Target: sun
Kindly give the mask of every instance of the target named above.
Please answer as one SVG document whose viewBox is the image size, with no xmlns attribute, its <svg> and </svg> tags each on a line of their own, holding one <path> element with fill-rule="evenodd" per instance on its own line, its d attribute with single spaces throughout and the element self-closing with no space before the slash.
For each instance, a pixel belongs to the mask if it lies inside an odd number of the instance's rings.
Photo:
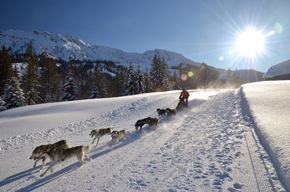
<svg viewBox="0 0 290 192">
<path fill-rule="evenodd" d="M 257 30 L 253 28 L 246 28 L 248 29 L 243 32 L 238 33 L 236 42 L 235 44 L 240 56 L 247 57 L 256 57 L 256 56 L 261 54 L 264 52 L 265 36 L 262 32 Z"/>
</svg>

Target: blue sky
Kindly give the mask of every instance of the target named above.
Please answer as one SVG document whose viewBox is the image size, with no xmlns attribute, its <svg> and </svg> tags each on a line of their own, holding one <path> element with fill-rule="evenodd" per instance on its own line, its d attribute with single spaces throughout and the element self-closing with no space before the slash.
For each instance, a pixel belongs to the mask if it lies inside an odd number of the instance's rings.
<svg viewBox="0 0 290 192">
<path fill-rule="evenodd" d="M 128 52 L 136 52 L 140 53 L 157 48 L 180 53 L 192 60 L 206 63 L 215 67 L 227 69 L 254 69 L 264 72 L 272 65 L 290 59 L 290 5 L 289 0 L 174 0 L 51 0 L 47 1 L 41 0 L 0 0 L 1 7 L 0 18 L 0 30 L 6 30 L 11 29 L 29 31 L 47 31 L 51 33 L 75 36 L 91 44 L 112 47 Z M 249 27 L 254 29 L 263 35 L 263 48 L 254 54 L 248 55 L 241 54 L 241 50 L 237 46 L 237 40 Z"/>
</svg>

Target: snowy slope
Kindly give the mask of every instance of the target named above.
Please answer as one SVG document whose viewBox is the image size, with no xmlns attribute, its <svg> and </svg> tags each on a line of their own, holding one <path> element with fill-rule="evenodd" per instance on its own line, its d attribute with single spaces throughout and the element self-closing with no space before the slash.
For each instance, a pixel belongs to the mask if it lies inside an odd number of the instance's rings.
<svg viewBox="0 0 290 192">
<path fill-rule="evenodd" d="M 1 148 L 0 155 L 1 160 L 0 191 L 138 191 L 279 191 L 285 191 L 280 182 L 273 166 L 255 134 L 253 122 L 242 111 L 244 103 L 240 93 L 235 90 L 210 90 L 206 91 L 190 91 L 189 109 L 179 113 L 173 118 L 160 118 L 160 124 L 156 127 L 145 127 L 140 131 L 135 131 L 134 124 L 137 120 L 150 116 L 157 117 L 156 108 L 175 108 L 179 92 L 154 93 L 118 98 L 88 100 L 84 101 L 60 103 L 56 106 L 52 104 L 25 107 L 6 111 L 0 113 Z M 48 173 L 42 179 L 33 167 L 33 161 L 28 159 L 34 147 L 43 144 L 55 142 L 61 139 L 65 139 L 72 145 L 88 145 L 93 141 L 88 135 L 93 128 L 111 127 L 116 130 L 125 129 L 130 131 L 130 135 L 109 149 L 110 137 L 106 135 L 102 138 L 98 147 L 86 153 L 92 158 L 87 160 L 86 164 L 79 168 L 75 158 L 63 162 L 56 166 L 53 173 Z M 25 122 L 22 127 L 19 118 Z M 18 127 L 13 124 L 18 121 Z M 13 130 L 9 132 L 10 125 Z"/>
<path fill-rule="evenodd" d="M 144 69 L 148 68 L 152 61 L 154 55 L 158 55 L 165 60 L 168 66 L 176 66 L 181 63 L 186 63 L 200 66 L 200 63 L 191 60 L 178 53 L 157 49 L 153 50 L 149 50 L 143 53 L 129 53 L 118 49 L 102 46 L 92 45 L 78 38 L 59 34 L 55 35 L 48 32 L 27 32 L 15 30 L 8 30 L 4 31 L 0 31 L 0 46 L 11 47 L 11 53 L 25 53 L 28 43 L 32 41 L 36 53 L 40 54 L 44 51 L 55 58 L 60 58 L 65 61 L 69 61 L 70 59 L 85 60 L 108 60 L 116 62 L 121 64 L 127 66 L 131 63 L 136 65 L 140 65 Z"/>
</svg>

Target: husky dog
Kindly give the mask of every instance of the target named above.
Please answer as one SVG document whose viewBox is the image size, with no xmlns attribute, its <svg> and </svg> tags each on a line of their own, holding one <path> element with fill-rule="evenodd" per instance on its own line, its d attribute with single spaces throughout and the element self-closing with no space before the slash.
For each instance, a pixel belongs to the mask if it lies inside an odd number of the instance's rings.
<svg viewBox="0 0 290 192">
<path fill-rule="evenodd" d="M 166 111 L 167 115 L 169 116 L 176 115 L 176 110 L 174 109 L 167 108 Z"/>
<path fill-rule="evenodd" d="M 98 144 L 101 137 L 107 134 L 108 134 L 112 133 L 112 129 L 110 128 L 106 128 L 102 129 L 96 129 L 92 130 L 90 134 L 88 134 L 92 136 L 90 137 L 95 137 L 93 140 L 92 145 L 97 138 L 98 138 L 97 143 L 95 147 L 96 148 Z"/>
<path fill-rule="evenodd" d="M 111 136 L 112 138 L 110 147 L 113 147 L 111 146 L 119 141 L 119 139 L 126 137 L 129 133 L 129 132 L 125 130 L 120 130 L 122 131 L 113 131 L 111 134 Z"/>
<path fill-rule="evenodd" d="M 158 123 L 158 119 L 156 118 L 152 118 L 150 116 L 148 122 L 149 126 L 157 125 Z"/>
<path fill-rule="evenodd" d="M 166 114 L 166 110 L 164 109 L 159 109 L 158 107 L 157 112 L 159 116 L 165 116 Z"/>
<path fill-rule="evenodd" d="M 147 117 L 147 118 L 139 120 L 135 123 L 135 129 L 138 130 L 138 126 L 141 130 L 143 128 L 141 127 L 145 125 L 143 124 L 148 124 L 150 117 Z"/>
<path fill-rule="evenodd" d="M 81 167 L 84 163 L 84 157 L 89 158 L 85 155 L 84 151 L 86 150 L 90 150 L 92 148 L 88 145 L 89 146 L 84 146 L 80 145 L 82 146 L 78 146 L 66 149 L 56 149 L 51 153 L 46 153 L 42 155 L 45 156 L 49 156 L 52 160 L 51 164 L 50 165 L 45 171 L 44 173 L 39 176 L 43 177 L 46 174 L 48 170 L 52 170 L 50 171 L 53 172 L 53 166 L 65 160 L 75 156 L 81 164 L 80 165 Z"/>
<path fill-rule="evenodd" d="M 52 153 L 53 150 L 58 149 L 67 149 L 71 147 L 72 146 L 68 145 L 66 140 L 62 140 L 52 144 L 42 145 L 35 148 L 32 153 L 30 157 L 30 159 L 34 159 L 35 161 L 33 168 L 35 168 L 38 161 L 42 159 L 42 166 L 38 171 L 38 172 L 42 170 L 44 168 L 46 159 L 51 157 L 47 156 L 43 156 L 43 154 L 48 153 Z"/>
</svg>

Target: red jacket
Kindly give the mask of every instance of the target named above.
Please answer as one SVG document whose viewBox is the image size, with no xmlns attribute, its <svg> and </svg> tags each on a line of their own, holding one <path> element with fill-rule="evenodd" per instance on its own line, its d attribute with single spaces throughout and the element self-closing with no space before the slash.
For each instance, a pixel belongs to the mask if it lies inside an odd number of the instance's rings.
<svg viewBox="0 0 290 192">
<path fill-rule="evenodd" d="M 183 90 L 180 95 L 179 98 L 184 98 L 185 99 L 189 97 L 189 95 L 188 91 L 184 90 Z"/>
</svg>

